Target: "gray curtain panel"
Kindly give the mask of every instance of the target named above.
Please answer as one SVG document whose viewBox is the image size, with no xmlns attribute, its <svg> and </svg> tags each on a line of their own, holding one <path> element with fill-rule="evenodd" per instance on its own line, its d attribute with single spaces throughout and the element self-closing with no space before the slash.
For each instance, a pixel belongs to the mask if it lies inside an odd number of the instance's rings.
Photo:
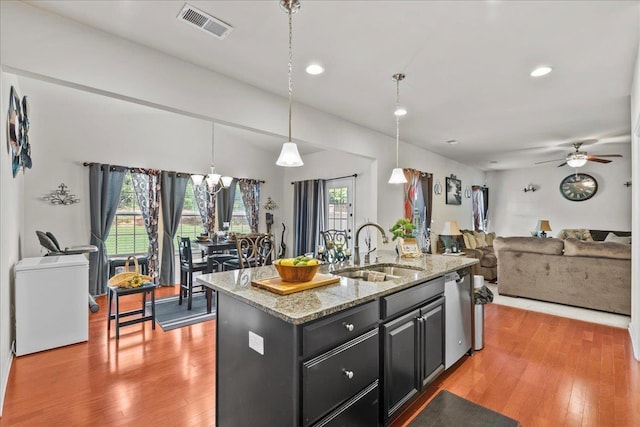
<svg viewBox="0 0 640 427">
<path fill-rule="evenodd" d="M 217 203 L 218 211 L 217 209 L 218 223 L 218 229 L 223 231 L 223 222 L 231 222 L 233 211 L 233 204 L 235 199 L 236 185 L 238 181 L 234 178 L 228 188 L 222 188 L 217 195 Z"/>
<path fill-rule="evenodd" d="M 148 260 L 149 276 L 152 277 L 154 283 L 158 283 L 158 278 L 159 274 L 158 269 L 158 252 L 159 248 L 158 235 L 159 203 L 159 186 L 158 171 L 145 171 L 143 172 L 131 172 L 133 185 L 137 200 L 140 206 L 147 234 L 149 239 Z"/>
<path fill-rule="evenodd" d="M 175 250 L 174 247 L 174 238 L 177 231 L 181 216 L 183 207 L 187 184 L 190 177 L 189 175 L 173 172 L 161 171 L 161 204 L 163 220 L 163 240 L 161 262 L 160 285 L 171 286 L 175 284 L 174 259 Z"/>
<path fill-rule="evenodd" d="M 120 196 L 125 174 L 124 169 L 104 164 L 95 163 L 90 165 L 89 173 L 90 199 L 91 244 L 97 247 L 99 251 L 89 254 L 89 294 L 94 295 L 101 295 L 106 293 L 108 280 L 108 255 L 105 244 L 119 204 Z"/>
<path fill-rule="evenodd" d="M 315 180 L 300 181 L 294 183 L 294 248 L 293 255 L 295 256 L 310 252 L 314 252 L 321 239 L 320 231 L 325 229 L 325 180 L 319 179 Z"/>
</svg>

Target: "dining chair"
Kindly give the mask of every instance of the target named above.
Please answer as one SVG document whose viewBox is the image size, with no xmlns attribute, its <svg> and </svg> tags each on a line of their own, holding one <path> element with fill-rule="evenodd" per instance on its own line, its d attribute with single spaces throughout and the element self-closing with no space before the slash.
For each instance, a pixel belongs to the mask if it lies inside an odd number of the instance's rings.
<svg viewBox="0 0 640 427">
<path fill-rule="evenodd" d="M 236 258 L 223 262 L 223 270 L 229 270 L 270 265 L 272 261 L 274 249 L 274 242 L 273 235 L 269 233 L 250 233 L 252 234 L 236 235 L 236 242 L 237 254 Z"/>
<path fill-rule="evenodd" d="M 193 272 L 209 273 L 213 270 L 211 262 L 206 259 L 198 260 L 194 261 L 192 251 L 190 238 L 186 237 L 178 237 L 180 262 L 180 288 L 179 305 L 181 305 L 184 297 L 187 297 L 187 309 L 191 311 L 194 290 L 193 277 Z M 206 292 L 207 295 L 207 305 L 209 308 L 211 295 L 206 290 L 203 285 L 195 285 L 201 288 L 198 292 Z"/>
</svg>

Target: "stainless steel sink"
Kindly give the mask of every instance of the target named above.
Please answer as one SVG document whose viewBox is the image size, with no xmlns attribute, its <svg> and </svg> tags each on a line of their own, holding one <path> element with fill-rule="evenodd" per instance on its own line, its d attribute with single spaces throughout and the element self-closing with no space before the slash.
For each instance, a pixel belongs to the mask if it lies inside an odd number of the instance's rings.
<svg viewBox="0 0 640 427">
<path fill-rule="evenodd" d="M 387 264 L 379 265 L 373 265 L 358 267 L 360 268 L 333 272 L 334 275 L 367 281 L 388 281 L 417 275 L 422 269 L 396 265 L 391 265 Z M 381 273 L 383 274 L 370 274 L 370 272 Z"/>
</svg>

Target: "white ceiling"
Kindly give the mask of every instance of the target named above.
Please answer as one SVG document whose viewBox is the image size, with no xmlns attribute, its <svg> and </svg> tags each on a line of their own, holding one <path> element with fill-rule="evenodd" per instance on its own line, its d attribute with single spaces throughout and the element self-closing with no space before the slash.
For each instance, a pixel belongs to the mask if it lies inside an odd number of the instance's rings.
<svg viewBox="0 0 640 427">
<path fill-rule="evenodd" d="M 560 158 L 571 150 L 571 141 L 597 138 L 598 142 L 584 148 L 593 153 L 609 153 L 606 143 L 630 143 L 630 92 L 634 65 L 640 39 L 640 1 L 336 1 L 302 0 L 301 10 L 294 16 L 294 100 L 395 137 L 395 85 L 390 76 L 401 71 L 408 77 L 401 83 L 401 101 L 410 111 L 401 121 L 401 140 L 485 170 L 534 166 L 535 162 Z M 287 93 L 287 16 L 280 8 L 277 0 L 249 1 L 188 1 L 192 5 L 234 26 L 234 31 L 223 41 L 176 19 L 185 1 L 73 1 L 26 1 L 31 4 L 286 97 Z M 308 76 L 303 70 L 310 61 L 322 62 L 327 71 L 321 76 Z M 539 64 L 551 65 L 555 71 L 542 78 L 531 78 L 528 73 Z M 450 145 L 444 141 L 455 139 L 460 144 Z"/>
</svg>

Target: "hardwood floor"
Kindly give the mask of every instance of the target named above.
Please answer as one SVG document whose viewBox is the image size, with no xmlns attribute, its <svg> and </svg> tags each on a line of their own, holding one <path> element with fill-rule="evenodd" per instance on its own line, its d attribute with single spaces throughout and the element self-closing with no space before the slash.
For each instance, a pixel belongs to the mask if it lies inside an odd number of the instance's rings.
<svg viewBox="0 0 640 427">
<path fill-rule="evenodd" d="M 15 358 L 9 379 L 3 416 L 0 420 L 1 426 L 114 426 L 213 426 L 215 422 L 214 394 L 215 372 L 215 321 L 165 332 L 158 327 L 153 331 L 149 323 L 122 328 L 120 341 L 107 336 L 105 300 L 100 298 L 101 311 L 90 315 L 90 342 Z M 485 348 L 468 357 L 434 383 L 425 394 L 394 422 L 393 427 L 403 427 L 441 388 L 520 421 L 523 426 L 640 426 L 640 363 L 633 359 L 627 330 L 619 329 L 492 304 L 486 307 L 485 324 Z M 176 288 L 160 288 L 159 296 L 177 293 Z M 137 295 L 127 301 L 130 310 L 139 304 Z"/>
</svg>

